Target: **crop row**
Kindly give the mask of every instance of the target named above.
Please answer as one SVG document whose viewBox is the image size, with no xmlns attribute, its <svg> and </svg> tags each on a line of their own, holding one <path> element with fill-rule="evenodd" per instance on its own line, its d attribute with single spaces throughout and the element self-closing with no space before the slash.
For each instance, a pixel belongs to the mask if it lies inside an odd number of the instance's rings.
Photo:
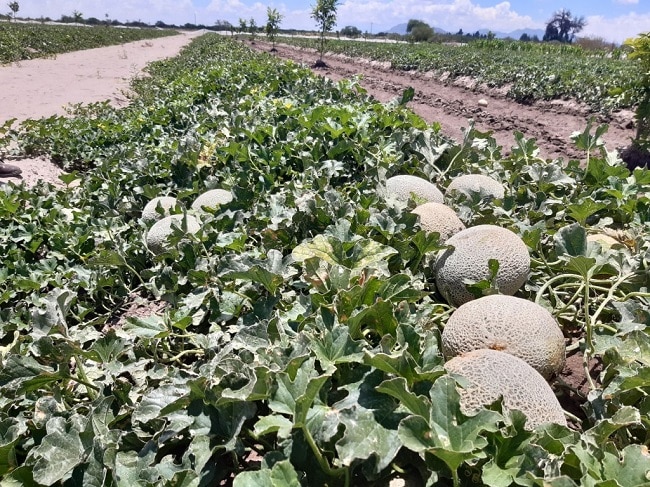
<svg viewBox="0 0 650 487">
<path fill-rule="evenodd" d="M 406 108 L 407 96 L 384 105 L 370 99 L 356 82 L 335 83 L 219 36 L 206 33 L 174 59 L 154 63 L 132 87 L 136 95 L 129 106 L 119 110 L 102 103 L 78 109 L 74 116 L 25 121 L 16 129 L 3 128 L 0 147 L 4 153 L 45 154 L 68 171 L 63 189 L 46 183 L 30 189 L 10 184 L 0 187 L 0 477 L 24 485 L 253 485 L 378 485 L 398 475 L 428 485 L 612 485 L 635 486 L 647 482 L 650 401 L 648 266 L 650 262 L 650 175 L 643 169 L 631 173 L 599 144 L 602 128 L 589 127 L 574 140 L 588 162 L 539 160 L 534 143 L 517 133 L 517 146 L 505 157 L 493 139 L 468 127 L 463 142 L 450 141 Z M 594 375 L 585 385 L 555 384 L 555 392 L 571 414 L 570 427 L 552 424 L 526 430 L 521 414 L 504 412 L 499 402 L 468 418 L 459 408 L 459 386 L 445 371 L 439 337 L 453 309 L 436 290 L 431 264 L 442 245 L 437 234 L 424 232 L 411 210 L 416 202 L 397 204 L 380 191 L 390 175 L 409 174 L 426 178 L 442 189 L 464 172 L 488 175 L 505 187 L 503 199 L 453 198 L 447 200 L 467 226 L 494 224 L 511 230 L 523 239 L 532 259 L 530 276 L 517 295 L 540 303 L 553 314 L 578 360 L 577 375 L 586 366 Z M 214 187 L 232 192 L 233 200 L 202 215 L 199 231 L 190 236 L 180 227 L 170 235 L 168 250 L 157 255 L 147 250 L 143 207 L 156 196 L 173 196 L 187 209 L 200 193 Z M 619 240 L 610 247 L 586 243 L 587 234 L 609 231 Z"/>
<path fill-rule="evenodd" d="M 93 27 L 52 25 L 32 23 L 20 23 L 0 22 L 0 65 L 30 59 L 53 56 L 63 53 L 77 50 L 94 48 L 178 34 L 174 31 L 157 29 L 131 29 L 102 26 Z"/>
<path fill-rule="evenodd" d="M 589 106 L 596 111 L 618 109 L 636 105 L 641 93 L 632 96 L 628 99 L 611 93 L 624 90 L 632 79 L 638 79 L 641 74 L 639 66 L 619 55 L 613 57 L 597 52 L 585 51 L 578 47 L 496 40 L 471 42 L 465 45 L 450 45 L 438 43 L 415 44 L 328 40 L 325 47 L 329 52 L 389 63 L 393 69 L 434 73 L 451 80 L 461 77 L 469 77 L 488 87 L 507 87 L 507 96 L 522 103 L 531 103 L 538 100 L 569 99 L 576 100 Z M 317 48 L 317 41 L 313 39 L 283 37 L 281 42 L 302 47 Z"/>
</svg>

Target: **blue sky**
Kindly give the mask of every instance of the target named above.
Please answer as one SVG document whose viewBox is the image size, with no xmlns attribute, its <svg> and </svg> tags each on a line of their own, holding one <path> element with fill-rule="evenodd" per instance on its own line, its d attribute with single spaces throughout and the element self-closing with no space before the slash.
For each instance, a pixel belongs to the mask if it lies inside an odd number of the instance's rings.
<svg viewBox="0 0 650 487">
<path fill-rule="evenodd" d="M 466 33 L 482 29 L 507 32 L 523 28 L 543 28 L 554 11 L 567 7 L 574 15 L 586 17 L 587 26 L 581 35 L 595 36 L 618 42 L 642 32 L 650 31 L 650 0 L 513 0 L 507 1 L 487 0 L 341 0 L 337 11 L 338 29 L 351 24 L 364 31 L 377 33 L 413 18 L 423 20 L 431 25 L 455 32 L 462 28 Z M 239 18 L 254 19 L 259 26 L 265 24 L 267 7 L 275 8 L 284 15 L 281 28 L 315 29 L 315 25 L 309 14 L 315 0 L 95 0 L 19 0 L 19 16 L 60 18 L 77 10 L 87 17 L 105 18 L 106 14 L 121 21 L 138 20 L 152 23 L 159 20 L 169 23 L 182 24 L 195 21 L 209 25 L 219 19 L 238 24 Z"/>
</svg>

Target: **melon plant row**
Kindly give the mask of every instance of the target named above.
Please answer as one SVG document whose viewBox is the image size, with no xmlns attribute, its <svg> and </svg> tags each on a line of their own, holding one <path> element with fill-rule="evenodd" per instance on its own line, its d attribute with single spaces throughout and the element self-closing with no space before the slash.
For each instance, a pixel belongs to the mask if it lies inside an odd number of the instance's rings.
<svg viewBox="0 0 650 487">
<path fill-rule="evenodd" d="M 471 77 L 477 84 L 506 90 L 506 96 L 523 103 L 531 103 L 542 100 L 575 100 L 597 111 L 606 111 L 633 106 L 642 98 L 642 92 L 636 93 L 627 98 L 614 94 L 628 88 L 629 81 L 641 77 L 640 67 L 626 58 L 622 49 L 611 53 L 584 50 L 577 46 L 571 46 L 503 40 L 470 41 L 467 45 L 451 45 L 439 43 L 418 44 L 328 40 L 326 49 L 332 53 L 390 63 L 391 68 L 399 70 L 429 72 L 451 81 L 460 77 Z M 311 48 L 318 47 L 315 39 L 282 37 L 282 43 Z"/>
<path fill-rule="evenodd" d="M 20 23 L 0 22 L 0 65 L 30 59 L 55 56 L 62 53 L 83 49 L 95 48 L 147 39 L 150 39 L 179 34 L 174 30 L 119 28 L 104 26 L 97 26 L 93 27 L 40 24 L 34 23 Z"/>
<path fill-rule="evenodd" d="M 412 485 L 568 486 L 575 485 L 647 485 L 649 468 L 650 354 L 648 290 L 650 174 L 644 170 L 629 171 L 599 143 L 604 127 L 587 127 L 574 141 L 585 151 L 585 161 L 540 160 L 534 143 L 517 133 L 517 144 L 507 156 L 491 137 L 467 127 L 463 141 L 450 141 L 407 109 L 404 98 L 384 105 L 370 99 L 355 82 L 336 83 L 313 76 L 308 69 L 251 51 L 236 42 L 209 33 L 197 39 L 175 59 L 151 64 L 147 76 L 135 82 L 132 104 L 120 111 L 101 103 L 78 109 L 73 116 L 26 121 L 15 129 L 4 128 L 0 148 L 6 153 L 46 154 L 66 169 L 61 188 L 44 183 L 30 189 L 12 184 L 0 187 L 0 485 L 177 486 L 384 485 L 398 476 Z M 478 404 L 465 377 L 447 371 L 468 371 L 464 356 L 445 361 L 441 334 L 455 310 L 436 289 L 435 262 L 439 253 L 454 251 L 434 232 L 421 228 L 415 208 L 424 202 L 413 195 L 398 200 L 386 191 L 386 180 L 397 175 L 416 176 L 433 184 L 468 229 L 494 225 L 517 236 L 530 254 L 530 272 L 515 295 L 549 312 L 567 343 L 567 368 L 548 384 L 532 369 L 519 377 L 535 377 L 535 393 L 509 379 L 521 360 L 498 350 L 477 351 L 491 391 L 507 390 L 517 398 L 514 403 L 496 393 L 488 404 Z M 527 402 L 530 394 L 560 403 L 566 414 L 554 423 L 535 423 L 511 405 Z M 503 187 L 503 194 L 447 191 L 451 181 L 464 174 L 486 175 Z M 491 259 L 485 279 L 465 283 L 474 297 L 498 293 L 499 260 Z M 146 247 L 152 220 L 177 213 L 164 243 L 157 237 L 155 254 Z M 195 213 L 199 196 L 217 188 L 232 195 Z"/>
</svg>

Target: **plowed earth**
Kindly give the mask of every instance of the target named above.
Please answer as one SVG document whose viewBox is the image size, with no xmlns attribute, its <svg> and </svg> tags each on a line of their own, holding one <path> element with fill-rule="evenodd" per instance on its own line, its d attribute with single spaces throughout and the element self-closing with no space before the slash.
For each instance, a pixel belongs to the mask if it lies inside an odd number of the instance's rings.
<svg viewBox="0 0 650 487">
<path fill-rule="evenodd" d="M 450 80 L 432 73 L 392 70 L 388 64 L 336 55 L 325 55 L 323 59 L 328 67 L 313 68 L 319 57 L 315 50 L 277 44 L 274 52 L 277 56 L 310 66 L 318 73 L 333 80 L 361 76 L 361 85 L 377 100 L 385 102 L 401 95 L 407 87 L 414 87 L 415 97 L 407 106 L 427 121 L 440 123 L 443 133 L 458 141 L 462 140 L 463 134 L 462 129 L 467 127 L 469 118 L 474 120 L 476 129 L 483 132 L 490 131 L 506 155 L 515 142 L 514 132 L 519 131 L 527 138 L 535 138 L 543 159 L 581 159 L 585 154 L 576 150 L 570 137 L 576 131 L 584 131 L 590 118 L 595 117 L 594 124 L 606 124 L 610 127 L 603 139 L 608 150 L 623 149 L 635 134 L 634 112 L 626 110 L 607 115 L 592 113 L 587 107 L 572 101 L 561 100 L 524 105 L 505 97 L 506 89 L 489 88 L 467 78 Z M 266 42 L 257 41 L 250 45 L 258 50 L 271 51 L 271 45 Z M 487 106 L 479 106 L 480 99 L 487 101 Z"/>
</svg>

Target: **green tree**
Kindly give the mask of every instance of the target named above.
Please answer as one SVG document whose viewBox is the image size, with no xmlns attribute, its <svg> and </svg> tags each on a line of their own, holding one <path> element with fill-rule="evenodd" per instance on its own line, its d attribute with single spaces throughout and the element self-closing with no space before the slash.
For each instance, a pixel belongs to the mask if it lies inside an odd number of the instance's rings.
<svg viewBox="0 0 650 487">
<path fill-rule="evenodd" d="M 409 40 L 412 42 L 422 42 L 426 41 L 430 39 L 434 36 L 434 30 L 426 23 L 420 20 L 412 19 L 407 22 L 407 34 L 409 34 Z"/>
<path fill-rule="evenodd" d="M 240 17 L 238 21 L 239 23 L 239 33 L 243 33 L 246 32 L 247 28 L 247 24 L 248 26 L 246 19 L 241 18 Z"/>
<path fill-rule="evenodd" d="M 325 34 L 333 29 L 336 24 L 336 11 L 340 0 L 317 0 L 315 5 L 312 8 L 311 17 L 316 21 L 319 31 L 319 49 L 320 57 L 316 64 L 317 67 L 321 67 L 326 65 L 323 60 L 325 48 Z"/>
<path fill-rule="evenodd" d="M 10 9 L 12 13 L 14 21 L 16 20 L 16 15 L 19 10 L 19 3 L 15 1 L 9 3 L 8 6 Z"/>
<path fill-rule="evenodd" d="M 574 39 L 576 34 L 580 32 L 587 24 L 584 17 L 574 17 L 568 9 L 563 9 L 555 12 L 547 24 L 543 41 L 557 41 L 565 43 L 571 43 Z"/>
<path fill-rule="evenodd" d="M 624 44 L 631 49 L 629 56 L 630 60 L 636 60 L 640 65 L 640 76 L 627 87 L 626 93 L 640 92 L 641 96 L 636 112 L 636 119 L 637 125 L 636 136 L 631 145 L 622 152 L 622 157 L 629 167 L 637 167 L 650 166 L 650 32 L 639 35 L 635 38 L 627 39 Z"/>
<path fill-rule="evenodd" d="M 274 8 L 267 7 L 267 22 L 265 28 L 265 32 L 267 36 L 272 42 L 272 51 L 276 50 L 275 49 L 275 44 L 280 24 L 282 20 L 283 16 Z"/>
<path fill-rule="evenodd" d="M 410 19 L 407 24 L 406 32 L 409 34 L 413 31 L 413 29 L 419 26 L 427 26 L 429 25 L 420 20 L 416 19 Z"/>
<path fill-rule="evenodd" d="M 74 10 L 72 15 L 74 23 L 83 23 L 83 15 L 80 11 Z"/>
<path fill-rule="evenodd" d="M 342 30 L 341 28 L 340 34 L 343 36 L 354 38 L 359 37 L 362 33 L 360 29 L 355 26 L 345 26 Z"/>
<path fill-rule="evenodd" d="M 257 28 L 256 21 L 251 17 L 249 21 L 249 30 L 251 41 L 254 41 L 256 33 L 257 33 Z"/>
</svg>

